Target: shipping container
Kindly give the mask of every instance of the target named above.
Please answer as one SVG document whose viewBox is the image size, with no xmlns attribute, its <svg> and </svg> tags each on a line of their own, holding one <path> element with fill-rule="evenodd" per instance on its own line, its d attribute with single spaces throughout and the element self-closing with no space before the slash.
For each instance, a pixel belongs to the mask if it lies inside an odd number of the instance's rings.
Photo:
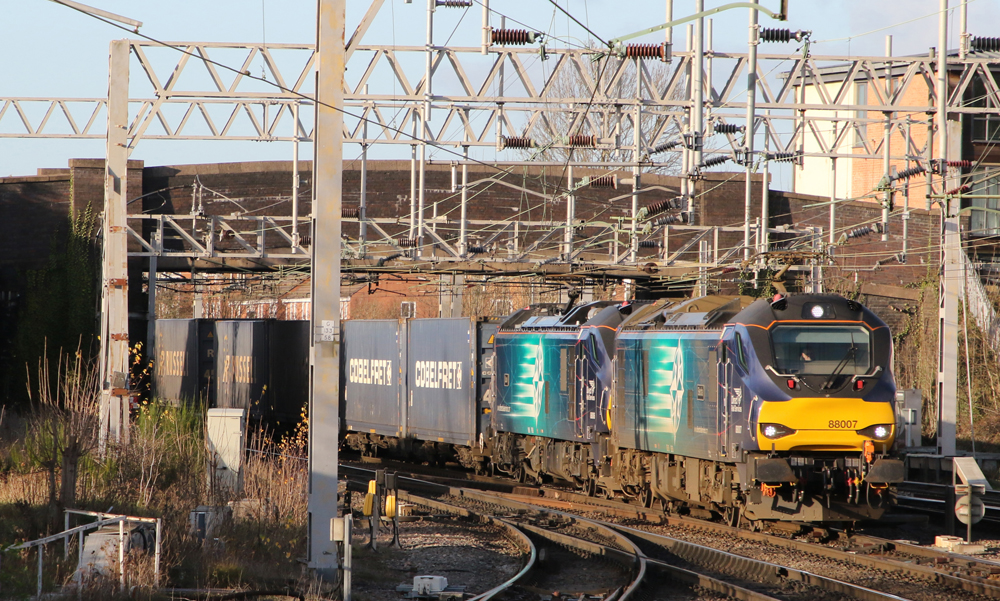
<svg viewBox="0 0 1000 601">
<path fill-rule="evenodd" d="M 155 357 L 153 361 L 153 375 L 154 397 L 174 403 L 196 402 L 204 399 L 204 391 L 200 384 L 199 361 L 199 341 L 198 320 L 188 319 L 158 319 L 155 328 Z"/>
<path fill-rule="evenodd" d="M 273 426 L 297 423 L 308 399 L 309 321 L 178 319 L 161 319 L 156 322 L 156 359 L 153 365 L 153 394 L 155 398 L 174 403 L 204 402 L 211 408 L 244 408 L 252 419 L 262 420 Z"/>
<path fill-rule="evenodd" d="M 350 320 L 343 322 L 341 350 L 341 396 L 344 401 L 344 414 L 345 426 L 348 431 L 379 434 L 385 436 L 403 436 L 402 425 L 405 421 L 405 407 L 400 403 L 406 392 L 402 389 L 406 380 L 400 378 L 400 367 L 406 345 L 400 345 L 400 322 L 396 320 Z"/>
</svg>

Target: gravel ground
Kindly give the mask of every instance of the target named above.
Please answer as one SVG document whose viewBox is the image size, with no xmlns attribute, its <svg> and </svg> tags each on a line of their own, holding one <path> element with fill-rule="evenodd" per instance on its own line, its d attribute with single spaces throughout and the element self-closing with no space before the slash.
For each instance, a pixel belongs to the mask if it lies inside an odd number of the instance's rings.
<svg viewBox="0 0 1000 601">
<path fill-rule="evenodd" d="M 400 539 L 403 549 L 391 548 L 391 529 L 383 527 L 377 540 L 378 550 L 373 552 L 367 545 L 369 532 L 354 530 L 353 545 L 353 598 L 359 601 L 394 601 L 405 598 L 404 594 L 396 591 L 396 585 L 413 583 L 413 577 L 420 575 L 435 575 L 447 577 L 449 585 L 465 586 L 466 593 L 472 595 L 481 593 L 494 587 L 517 573 L 521 567 L 521 552 L 500 529 L 456 519 L 445 518 L 412 522 L 400 523 Z M 355 515 L 361 515 L 361 509 L 358 503 Z"/>
</svg>

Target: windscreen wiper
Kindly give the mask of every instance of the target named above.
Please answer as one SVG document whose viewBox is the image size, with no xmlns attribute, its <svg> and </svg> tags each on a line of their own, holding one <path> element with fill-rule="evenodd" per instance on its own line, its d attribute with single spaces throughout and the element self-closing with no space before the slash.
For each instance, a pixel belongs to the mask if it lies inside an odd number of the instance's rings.
<svg viewBox="0 0 1000 601">
<path fill-rule="evenodd" d="M 852 343 L 852 345 L 848 350 L 846 354 L 822 386 L 821 389 L 826 389 L 831 388 L 836 377 L 840 375 L 840 374 L 846 366 L 849 360 L 856 354 L 857 346 Z"/>
</svg>

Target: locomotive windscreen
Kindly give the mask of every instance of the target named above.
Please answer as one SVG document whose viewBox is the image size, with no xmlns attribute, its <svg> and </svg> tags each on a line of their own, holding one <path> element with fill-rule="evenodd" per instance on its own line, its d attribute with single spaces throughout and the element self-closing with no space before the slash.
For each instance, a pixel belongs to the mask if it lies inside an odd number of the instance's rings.
<svg viewBox="0 0 1000 601">
<path fill-rule="evenodd" d="M 771 335 L 775 356 L 776 367 L 779 373 L 825 375 L 837 372 L 851 375 L 868 373 L 870 369 L 870 333 L 866 328 L 859 326 L 816 326 L 780 325 L 774 328 Z"/>
</svg>

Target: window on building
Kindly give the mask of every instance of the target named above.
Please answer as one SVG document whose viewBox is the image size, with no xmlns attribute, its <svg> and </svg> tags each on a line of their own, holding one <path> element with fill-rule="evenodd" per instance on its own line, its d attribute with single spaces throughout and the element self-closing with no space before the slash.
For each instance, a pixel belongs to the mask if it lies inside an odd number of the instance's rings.
<svg viewBox="0 0 1000 601">
<path fill-rule="evenodd" d="M 972 119 L 972 143 L 987 143 L 1000 142 L 1000 115 L 995 112 L 988 112 L 983 114 L 973 114 Z M 977 77 L 971 83 L 965 97 L 965 105 L 973 107 L 988 108 L 987 99 L 988 93 L 981 78 Z"/>
<path fill-rule="evenodd" d="M 971 195 L 986 195 L 993 196 L 993 198 L 973 198 L 969 204 L 973 207 L 1000 210 L 1000 186 L 1000 167 L 976 169 L 972 174 L 973 187 Z M 970 217 L 970 234 L 975 236 L 1000 235 L 1000 214 L 992 212 L 973 210 Z"/>
</svg>

